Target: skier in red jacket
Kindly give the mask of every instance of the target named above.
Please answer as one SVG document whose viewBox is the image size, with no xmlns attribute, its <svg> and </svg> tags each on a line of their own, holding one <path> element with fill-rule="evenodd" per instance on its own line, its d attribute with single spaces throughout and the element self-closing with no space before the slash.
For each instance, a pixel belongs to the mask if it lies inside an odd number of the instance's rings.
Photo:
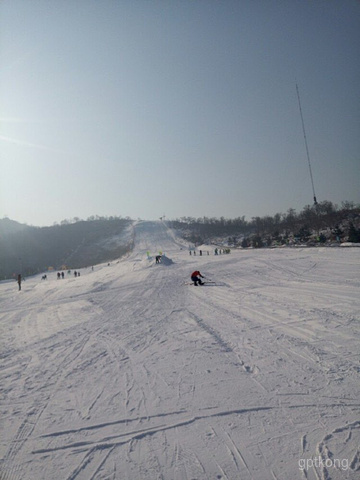
<svg viewBox="0 0 360 480">
<path fill-rule="evenodd" d="M 200 279 L 205 277 L 198 271 L 194 271 L 191 275 L 191 279 L 196 287 L 199 283 L 199 285 L 203 285 L 205 283 Z"/>
</svg>

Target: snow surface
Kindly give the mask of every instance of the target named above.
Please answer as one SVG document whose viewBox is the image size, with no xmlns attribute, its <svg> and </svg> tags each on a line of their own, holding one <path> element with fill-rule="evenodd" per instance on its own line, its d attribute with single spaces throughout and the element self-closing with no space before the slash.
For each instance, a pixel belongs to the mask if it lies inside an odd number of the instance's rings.
<svg viewBox="0 0 360 480">
<path fill-rule="evenodd" d="M 135 248 L 128 257 L 112 263 L 81 270 L 81 277 L 67 276 L 58 281 L 54 271 L 45 282 L 39 276 L 26 280 L 20 293 L 15 282 L 0 284 L 1 366 L 1 425 L 0 480 L 183 479 L 189 480 L 282 479 L 360 479 L 359 441 L 360 435 L 359 406 L 359 279 L 360 249 L 293 249 L 234 251 L 229 255 L 189 255 L 187 245 L 161 222 L 138 222 L 135 226 Z M 195 268 L 218 283 L 196 288 L 189 284 L 189 275 Z M 154 256 L 160 251 L 166 254 L 166 262 L 156 266 Z"/>
</svg>

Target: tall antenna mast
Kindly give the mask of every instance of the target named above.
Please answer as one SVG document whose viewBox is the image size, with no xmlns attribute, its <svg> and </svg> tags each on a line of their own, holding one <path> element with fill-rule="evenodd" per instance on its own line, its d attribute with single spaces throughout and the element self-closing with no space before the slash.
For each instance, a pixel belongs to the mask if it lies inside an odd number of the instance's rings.
<svg viewBox="0 0 360 480">
<path fill-rule="evenodd" d="M 311 166 L 310 158 L 306 135 L 304 122 L 303 117 L 301 104 L 299 91 L 297 83 L 296 84 L 296 88 L 299 106 L 302 124 L 303 133 L 305 142 L 307 157 L 310 175 L 312 187 L 314 201 L 314 205 L 317 205 L 317 201 L 315 193 L 313 178 Z"/>
</svg>

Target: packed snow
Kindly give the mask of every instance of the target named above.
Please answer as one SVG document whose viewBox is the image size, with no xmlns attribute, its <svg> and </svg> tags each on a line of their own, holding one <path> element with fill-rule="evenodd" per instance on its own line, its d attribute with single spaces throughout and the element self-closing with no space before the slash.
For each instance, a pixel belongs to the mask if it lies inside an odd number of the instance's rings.
<svg viewBox="0 0 360 480">
<path fill-rule="evenodd" d="M 163 223 L 139 221 L 135 226 L 135 244 L 132 253 L 118 261 L 81 270 L 78 277 L 66 273 L 63 280 L 50 272 L 46 281 L 40 275 L 26 280 L 20 292 L 15 281 L 0 284 L 1 358 L 1 425 L 0 480 L 154 480 L 268 480 L 360 479 L 359 358 L 360 248 L 300 248 L 233 250 L 227 255 L 214 255 L 213 247 L 203 245 L 203 255 L 189 255 L 189 245 Z M 196 287 L 189 282 L 192 270 L 199 270 L 211 283 Z M 164 253 L 163 263 L 155 264 L 155 256 Z"/>
</svg>

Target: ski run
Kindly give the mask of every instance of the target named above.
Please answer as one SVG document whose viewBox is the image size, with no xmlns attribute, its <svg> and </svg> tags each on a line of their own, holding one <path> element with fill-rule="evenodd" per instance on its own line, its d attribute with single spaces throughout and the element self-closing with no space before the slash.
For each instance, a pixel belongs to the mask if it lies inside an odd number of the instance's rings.
<svg viewBox="0 0 360 480">
<path fill-rule="evenodd" d="M 82 269 L 79 277 L 67 274 L 59 281 L 54 271 L 42 282 L 41 275 L 26 279 L 20 292 L 15 281 L 0 283 L 0 413 L 1 417 L 0 480 L 295 480 L 360 479 L 360 417 L 359 374 L 360 248 L 295 248 L 234 250 L 228 255 L 214 255 L 212 247 L 202 246 L 210 255 L 189 255 L 188 245 L 162 222 L 139 221 L 134 226 L 135 249 L 127 257 L 111 263 Z M 213 282 L 198 288 L 190 284 L 190 273 L 196 269 Z M 163 251 L 163 263 L 155 264 L 155 256 Z"/>
</svg>

